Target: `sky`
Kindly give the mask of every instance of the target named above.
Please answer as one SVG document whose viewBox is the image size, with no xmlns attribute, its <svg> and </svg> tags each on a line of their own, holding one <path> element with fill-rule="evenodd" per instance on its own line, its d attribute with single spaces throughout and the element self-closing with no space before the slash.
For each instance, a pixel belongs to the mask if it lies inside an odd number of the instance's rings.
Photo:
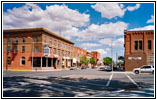
<svg viewBox="0 0 157 100">
<path fill-rule="evenodd" d="M 104 2 L 95 3 L 89 2 L 91 3 L 46 3 L 3 3 L 3 29 L 11 29 L 28 28 L 32 28 L 43 27 L 70 40 L 74 41 L 75 45 L 81 48 L 85 49 L 89 51 L 96 51 L 100 52 L 101 57 L 111 57 L 111 48 L 112 46 L 114 60 L 116 57 L 116 51 L 118 56 L 124 56 L 124 30 L 154 30 L 154 3 L 143 3 L 139 2 L 133 3 Z"/>
</svg>

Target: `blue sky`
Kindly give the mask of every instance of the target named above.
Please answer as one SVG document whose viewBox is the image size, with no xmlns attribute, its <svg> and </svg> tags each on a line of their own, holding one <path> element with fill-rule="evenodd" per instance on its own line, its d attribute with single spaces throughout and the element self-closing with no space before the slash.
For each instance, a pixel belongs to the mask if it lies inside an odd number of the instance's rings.
<svg viewBox="0 0 157 100">
<path fill-rule="evenodd" d="M 115 60 L 116 51 L 120 57 L 124 55 L 124 49 L 123 45 L 124 41 L 123 33 L 125 29 L 130 30 L 154 30 L 154 3 L 125 3 L 111 2 L 113 3 L 105 2 L 102 3 L 3 3 L 3 29 L 27 28 L 39 27 L 43 27 L 54 32 L 63 36 L 75 42 L 75 46 L 78 46 L 84 49 L 91 51 L 99 51 L 102 57 L 111 56 L 111 44 L 112 44 L 114 55 Z"/>
</svg>

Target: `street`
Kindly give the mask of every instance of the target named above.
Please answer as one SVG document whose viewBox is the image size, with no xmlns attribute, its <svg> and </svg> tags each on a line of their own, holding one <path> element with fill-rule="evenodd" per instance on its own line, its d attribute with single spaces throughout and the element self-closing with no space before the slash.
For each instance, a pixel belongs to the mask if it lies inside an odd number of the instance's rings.
<svg viewBox="0 0 157 100">
<path fill-rule="evenodd" d="M 154 82 L 154 75 L 150 74 L 138 74 L 122 72 L 109 72 L 103 71 L 96 69 L 85 69 L 81 70 L 71 70 L 53 71 L 31 72 L 6 71 L 3 72 L 3 97 L 154 97 L 154 88 L 153 90 Z M 138 91 L 142 91 L 141 93 Z"/>
</svg>

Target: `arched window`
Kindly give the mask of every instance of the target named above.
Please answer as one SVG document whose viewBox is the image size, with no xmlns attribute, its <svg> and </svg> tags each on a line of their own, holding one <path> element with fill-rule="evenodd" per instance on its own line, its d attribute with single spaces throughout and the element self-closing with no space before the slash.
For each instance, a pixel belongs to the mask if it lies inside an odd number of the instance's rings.
<svg viewBox="0 0 157 100">
<path fill-rule="evenodd" d="M 21 60 L 21 65 L 25 65 L 25 57 L 22 57 Z"/>
</svg>

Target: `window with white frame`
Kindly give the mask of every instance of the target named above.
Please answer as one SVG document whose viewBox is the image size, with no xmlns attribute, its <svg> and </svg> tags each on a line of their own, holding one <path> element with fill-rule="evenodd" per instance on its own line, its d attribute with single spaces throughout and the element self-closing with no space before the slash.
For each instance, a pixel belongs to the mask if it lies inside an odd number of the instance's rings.
<svg viewBox="0 0 157 100">
<path fill-rule="evenodd" d="M 22 57 L 21 60 L 21 65 L 25 65 L 25 57 Z"/>
</svg>

